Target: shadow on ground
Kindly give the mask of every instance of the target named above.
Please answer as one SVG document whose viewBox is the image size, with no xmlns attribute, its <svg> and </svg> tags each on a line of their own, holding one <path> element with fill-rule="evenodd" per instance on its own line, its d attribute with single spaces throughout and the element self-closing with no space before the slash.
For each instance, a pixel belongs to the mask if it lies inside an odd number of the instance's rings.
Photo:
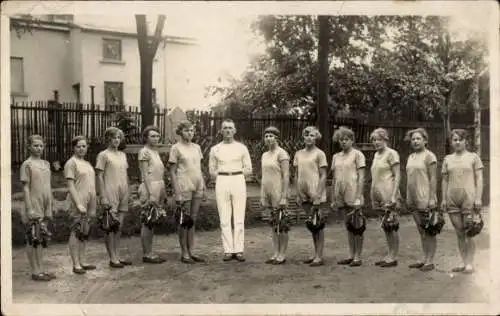
<svg viewBox="0 0 500 316">
<path fill-rule="evenodd" d="M 488 228 L 476 238 L 476 273 L 472 275 L 453 274 L 449 272 L 459 261 L 456 238 L 449 221 L 438 239 L 438 251 L 436 256 L 437 270 L 426 273 L 406 267 L 420 258 L 421 253 L 417 231 L 409 217 L 404 217 L 401 223 L 400 263 L 398 267 L 385 269 L 374 266 L 374 262 L 381 259 L 385 253 L 385 239 L 377 221 L 370 220 L 365 235 L 365 245 L 363 266 L 350 268 L 336 265 L 336 261 L 346 256 L 347 244 L 343 227 L 335 222 L 326 228 L 325 265 L 318 268 L 312 268 L 301 263 L 312 252 L 312 242 L 304 226 L 295 226 L 291 231 L 287 265 L 272 266 L 262 263 L 270 256 L 271 243 L 268 227 L 246 229 L 246 251 L 247 261 L 243 263 L 221 261 L 221 244 L 219 231 L 200 232 L 197 237 L 197 250 L 208 259 L 204 264 L 186 265 L 179 262 L 179 250 L 175 235 L 156 237 L 154 248 L 169 261 L 161 265 L 145 265 L 141 262 L 140 241 L 136 236 L 122 241 L 122 252 L 133 260 L 133 266 L 118 270 L 109 269 L 104 245 L 98 241 L 91 241 L 87 250 L 89 263 L 97 264 L 98 269 L 80 277 L 71 273 L 71 263 L 66 245 L 56 244 L 47 249 L 45 258 L 49 271 L 56 273 L 58 278 L 50 283 L 39 283 L 31 281 L 25 252 L 22 248 L 13 250 L 13 303 L 85 303 L 89 304 L 118 303 L 386 303 L 477 303 L 488 302 L 489 274 L 489 259 Z"/>
</svg>

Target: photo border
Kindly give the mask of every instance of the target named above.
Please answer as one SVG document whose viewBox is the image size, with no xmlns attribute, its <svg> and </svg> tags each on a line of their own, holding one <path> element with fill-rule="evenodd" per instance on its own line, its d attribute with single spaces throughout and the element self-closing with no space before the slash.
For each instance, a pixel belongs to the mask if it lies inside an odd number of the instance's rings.
<svg viewBox="0 0 500 316">
<path fill-rule="evenodd" d="M 2 311 L 7 315 L 152 315 L 214 315 L 294 314 L 335 315 L 355 314 L 360 315 L 387 314 L 434 314 L 479 315 L 500 313 L 500 278 L 495 268 L 500 267 L 500 229 L 499 194 L 490 189 L 490 252 L 490 304 L 295 304 L 88 304 L 84 305 L 70 304 L 12 304 L 12 277 L 11 212 L 11 172 L 10 149 L 10 84 L 10 32 L 8 15 L 13 13 L 40 14 L 104 14 L 110 16 L 132 15 L 137 13 L 150 14 L 157 14 L 161 9 L 178 14 L 188 14 L 194 10 L 199 10 L 207 14 L 239 13 L 243 16 L 264 14 L 268 15 L 279 14 L 374 15 L 440 15 L 457 14 L 464 17 L 476 14 L 486 14 L 490 31 L 489 40 L 490 98 L 490 188 L 500 187 L 500 164 L 500 145 L 493 140 L 500 135 L 500 124 L 495 121 L 500 119 L 499 86 L 499 12 L 497 3 L 493 1 L 337 1 L 333 2 L 319 1 L 267 2 L 263 1 L 241 2 L 170 2 L 112 1 L 108 2 L 90 1 L 6 1 L 1 3 L 1 85 L 1 140 L 0 144 L 1 174 L 1 261 Z M 120 11 L 115 10 L 119 5 Z"/>
</svg>

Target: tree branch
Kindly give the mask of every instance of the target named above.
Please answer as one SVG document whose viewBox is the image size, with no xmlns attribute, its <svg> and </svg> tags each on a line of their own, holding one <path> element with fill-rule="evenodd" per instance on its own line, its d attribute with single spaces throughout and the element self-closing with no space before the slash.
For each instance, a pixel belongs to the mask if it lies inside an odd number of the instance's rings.
<svg viewBox="0 0 500 316">
<path fill-rule="evenodd" d="M 147 31 L 146 16 L 144 15 L 139 15 L 135 14 L 137 34 L 138 44 L 138 45 L 140 56 L 144 56 L 145 53 L 147 53 Z"/>
<path fill-rule="evenodd" d="M 165 15 L 161 14 L 163 15 L 159 15 L 155 30 L 149 51 L 153 57 L 153 59 L 156 53 L 157 49 L 162 38 L 162 33 L 166 19 Z"/>
</svg>

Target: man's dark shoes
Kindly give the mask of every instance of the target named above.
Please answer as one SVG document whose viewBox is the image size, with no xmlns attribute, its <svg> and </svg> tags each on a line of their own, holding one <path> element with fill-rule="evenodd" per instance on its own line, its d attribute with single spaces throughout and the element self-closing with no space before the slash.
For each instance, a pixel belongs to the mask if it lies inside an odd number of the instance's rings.
<svg viewBox="0 0 500 316">
<path fill-rule="evenodd" d="M 223 261 L 226 262 L 231 261 L 233 258 L 233 254 L 224 254 Z"/>
<path fill-rule="evenodd" d="M 238 253 L 234 255 L 234 257 L 237 261 L 241 262 L 245 262 L 246 260 L 243 254 L 244 253 Z"/>
</svg>

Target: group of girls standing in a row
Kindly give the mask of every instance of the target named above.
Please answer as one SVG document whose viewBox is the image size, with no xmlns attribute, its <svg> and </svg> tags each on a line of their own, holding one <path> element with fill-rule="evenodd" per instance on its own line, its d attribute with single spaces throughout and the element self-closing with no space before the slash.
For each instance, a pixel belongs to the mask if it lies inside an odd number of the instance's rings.
<svg viewBox="0 0 500 316">
<path fill-rule="evenodd" d="M 127 173 L 128 165 L 125 153 L 120 148 L 125 134 L 119 129 L 112 126 L 104 132 L 108 148 L 98 154 L 95 168 L 85 159 L 89 145 L 86 136 L 76 136 L 72 141 L 74 153 L 64 166 L 64 175 L 68 184 L 69 211 L 73 219 L 69 242 L 69 248 L 75 274 L 83 274 L 97 267 L 86 260 L 85 248 L 89 235 L 89 219 L 95 216 L 98 204 L 108 206 L 121 225 L 128 210 L 129 190 Z M 441 210 L 446 210 L 456 231 L 463 264 L 453 271 L 473 272 L 474 242 L 464 234 L 464 214 L 481 206 L 482 188 L 482 163 L 478 155 L 466 150 L 466 131 L 454 130 L 451 134 L 454 153 L 444 158 L 442 170 L 442 197 Z M 428 236 L 418 225 L 429 208 L 436 206 L 437 177 L 436 156 L 426 148 L 428 136 L 424 129 L 418 128 L 407 133 L 414 151 L 407 160 L 407 189 L 406 204 L 412 211 L 421 236 L 424 259 L 409 266 L 426 271 L 434 269 L 433 261 L 436 249 L 436 237 Z M 202 153 L 199 145 L 193 143 L 194 127 L 190 122 L 182 122 L 175 131 L 181 138 L 170 150 L 169 167 L 176 201 L 183 204 L 194 223 L 206 189 L 201 170 Z M 343 127 L 334 132 L 334 140 L 340 143 L 342 151 L 334 154 L 330 170 L 333 174 L 332 208 L 346 211 L 364 204 L 363 194 L 365 162 L 364 154 L 353 147 L 354 132 Z M 302 132 L 306 147 L 296 152 L 292 163 L 297 201 L 308 212 L 327 201 L 326 182 L 328 165 L 325 154 L 315 144 L 322 136 L 315 127 L 308 127 Z M 28 141 L 30 156 L 21 166 L 21 180 L 24 186 L 25 202 L 24 222 L 28 224 L 52 218 L 53 205 L 50 164 L 42 159 L 44 140 L 40 135 L 32 135 Z M 370 192 L 373 209 L 400 203 L 400 160 L 397 151 L 388 147 L 388 132 L 380 128 L 373 131 L 371 138 L 376 150 L 371 169 L 372 183 Z M 262 155 L 261 203 L 272 212 L 281 207 L 286 208 L 289 183 L 289 154 L 278 145 L 279 129 L 269 126 L 262 135 L 268 150 Z M 147 126 L 142 133 L 145 146 L 138 153 L 141 181 L 138 191 L 141 203 L 165 206 L 167 196 L 164 178 L 165 167 L 158 151 L 160 132 L 155 126 Z M 30 242 L 31 235 L 27 231 L 28 251 L 32 279 L 38 281 L 50 281 L 56 276 L 42 267 L 42 248 Z M 189 228 L 179 225 L 179 240 L 181 251 L 181 261 L 188 264 L 205 261 L 193 253 L 195 224 Z M 119 231 L 106 233 L 105 242 L 110 268 L 122 268 L 133 263 L 121 257 L 119 251 L 120 235 Z M 160 264 L 166 260 L 153 253 L 153 227 L 142 224 L 141 237 L 144 263 Z M 274 253 L 266 264 L 285 264 L 289 230 L 279 231 L 273 230 Z M 348 233 L 350 256 L 337 263 L 352 266 L 360 266 L 364 235 Z M 398 232 L 385 233 L 389 250 L 387 256 L 376 264 L 382 267 L 396 267 L 399 244 Z M 321 229 L 312 233 L 315 251 L 313 256 L 303 262 L 312 266 L 323 266 L 324 231 Z"/>
<path fill-rule="evenodd" d="M 88 262 L 85 256 L 85 248 L 89 237 L 90 219 L 96 216 L 98 205 L 110 208 L 110 212 L 119 223 L 121 227 L 129 206 L 129 188 L 127 171 L 128 165 L 126 155 L 121 149 L 124 138 L 123 132 L 114 126 L 106 130 L 104 135 L 108 147 L 97 155 L 95 168 L 85 159 L 89 144 L 86 136 L 77 136 L 72 139 L 73 155 L 64 165 L 64 176 L 67 181 L 69 210 L 72 220 L 69 241 L 69 248 L 75 274 L 84 274 L 89 270 L 95 270 L 96 266 Z M 29 157 L 21 166 L 20 173 L 25 199 L 25 209 L 23 213 L 23 221 L 26 225 L 28 257 L 31 268 L 31 278 L 36 281 L 49 281 L 56 278 L 55 274 L 45 270 L 42 264 L 42 247 L 36 243 L 30 228 L 34 225 L 40 225 L 51 219 L 53 212 L 53 199 L 51 187 L 51 175 L 50 164 L 42 158 L 45 143 L 41 135 L 33 135 L 28 138 Z M 171 148 L 169 162 L 173 185 L 176 192 L 175 200 L 183 202 L 194 223 L 203 195 L 190 186 L 194 177 L 201 184 L 201 192 L 205 192 L 205 185 L 201 178 L 201 151 L 200 146 L 191 142 L 195 131 L 191 123 L 184 122 L 179 125 L 177 132 L 181 137 L 180 141 Z M 158 145 L 161 137 L 159 129 L 153 126 L 149 126 L 144 129 L 142 134 L 145 145 L 138 153 L 141 183 L 138 189 L 140 202 L 143 206 L 155 204 L 163 209 L 166 205 L 167 199 L 166 188 L 164 179 L 165 167 L 158 150 Z M 121 257 L 119 252 L 120 230 L 107 232 L 104 238 L 111 268 L 123 268 L 133 263 L 129 260 Z M 194 226 L 188 228 L 179 226 L 179 240 L 182 252 L 181 257 L 184 263 L 204 262 L 202 258 L 193 254 Z M 152 251 L 154 228 L 143 223 L 141 229 L 141 239 L 143 254 L 142 259 L 143 263 L 160 264 L 166 261 Z"/>
<path fill-rule="evenodd" d="M 480 212 L 483 188 L 483 165 L 478 155 L 466 149 L 467 131 L 460 129 L 451 131 L 451 142 L 454 152 L 444 157 L 441 170 L 442 177 L 441 190 L 442 201 L 439 210 L 448 213 L 451 222 L 455 229 L 460 253 L 463 263 L 451 271 L 455 272 L 473 273 L 474 240 L 466 235 L 464 224 L 465 217 L 473 212 Z M 435 269 L 434 260 L 436 249 L 436 235 L 427 234 L 421 225 L 431 210 L 439 207 L 437 199 L 437 160 L 435 154 L 427 148 L 428 134 L 424 128 L 409 130 L 407 137 L 413 151 L 406 162 L 406 206 L 412 213 L 420 235 L 424 255 L 421 261 L 410 264 L 409 267 L 427 271 Z M 366 165 L 365 156 L 361 151 L 353 147 L 355 136 L 353 131 L 342 126 L 333 134 L 333 139 L 340 144 L 342 150 L 333 155 L 330 170 L 333 174 L 331 207 L 342 212 L 347 222 L 348 213 L 360 208 L 364 203 L 363 191 Z M 321 137 L 321 133 L 313 126 L 304 129 L 302 135 L 306 147 L 295 153 L 293 164 L 297 204 L 302 206 L 309 214 L 327 200 L 326 183 L 328 165 L 325 153 L 315 145 Z M 399 188 L 401 179 L 400 158 L 398 152 L 388 146 L 389 141 L 388 132 L 382 128 L 376 128 L 369 137 L 376 149 L 370 169 L 371 175 L 370 199 L 372 209 L 384 211 L 390 206 L 397 211 L 401 207 L 402 199 Z M 268 127 L 263 134 L 268 150 L 262 157 L 262 204 L 273 212 L 277 209 L 286 207 L 286 191 L 281 188 L 288 188 L 289 154 L 278 145 L 279 131 L 274 127 Z M 337 263 L 353 267 L 362 266 L 363 234 L 355 234 L 348 229 L 349 256 Z M 383 268 L 398 266 L 399 235 L 397 230 L 385 231 L 388 248 L 387 256 L 374 264 Z M 274 255 L 265 263 L 280 264 L 284 263 L 288 240 L 288 229 L 280 231 L 273 229 Z M 312 231 L 315 254 L 303 262 L 312 266 L 323 266 L 324 229 Z"/>
</svg>

